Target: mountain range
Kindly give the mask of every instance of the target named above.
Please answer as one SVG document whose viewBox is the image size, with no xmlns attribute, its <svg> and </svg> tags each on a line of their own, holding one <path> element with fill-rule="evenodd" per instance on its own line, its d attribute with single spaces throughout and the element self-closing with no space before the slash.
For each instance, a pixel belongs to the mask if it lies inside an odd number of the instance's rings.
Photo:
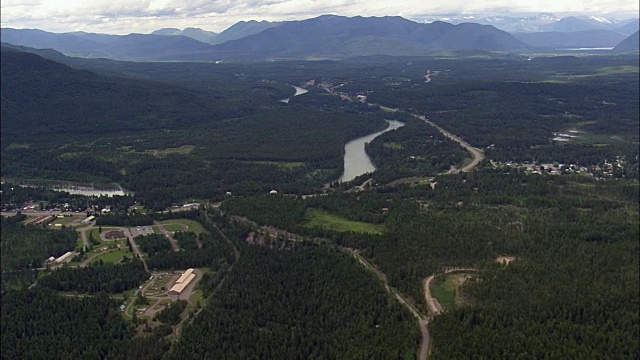
<svg viewBox="0 0 640 360">
<path fill-rule="evenodd" d="M 554 49 L 565 48 L 599 48 L 614 47 L 628 36 L 621 33 L 608 30 L 598 29 L 571 32 L 558 32 L 560 31 L 548 32 L 520 33 L 513 33 L 514 37 L 533 47 Z"/>
<path fill-rule="evenodd" d="M 640 38 L 639 31 L 637 31 L 628 37 L 613 48 L 613 52 L 628 52 L 639 51 L 640 47 Z"/>
<path fill-rule="evenodd" d="M 445 21 L 454 24 L 470 22 L 494 26 L 499 29 L 512 33 L 535 32 L 572 32 L 590 30 L 608 30 L 618 32 L 625 35 L 630 35 L 639 29 L 639 18 L 634 18 L 621 20 L 615 19 L 610 19 L 599 15 L 559 17 L 549 13 L 542 13 L 540 14 L 525 16 L 501 16 L 497 15 L 491 16 L 463 15 L 455 14 L 457 15 L 424 17 L 419 20 L 424 22 Z"/>
<path fill-rule="evenodd" d="M 213 45 L 220 44 L 231 40 L 235 40 L 258 33 L 269 28 L 279 26 L 283 22 L 256 21 L 253 20 L 249 21 L 241 21 L 224 30 L 224 31 L 218 34 L 217 33 L 197 28 L 186 28 L 182 30 L 175 28 L 165 28 L 154 31 L 150 34 L 157 35 L 161 35 L 172 36 L 181 35 L 193 38 L 193 39 Z"/>
<path fill-rule="evenodd" d="M 527 49 L 526 45 L 509 34 L 494 27 L 476 24 L 466 24 L 454 25 L 442 22 L 422 24 L 399 17 L 346 17 L 331 15 L 325 15 L 313 19 L 275 23 L 244 22 L 235 25 L 215 37 L 219 42 L 227 38 L 232 39 L 216 45 L 207 44 L 183 35 L 170 36 L 153 34 L 107 35 L 78 32 L 58 34 L 50 33 L 39 30 L 2 28 L 1 32 L 2 42 L 36 48 L 51 48 L 67 55 L 85 57 L 102 57 L 119 60 L 184 60 L 197 61 L 282 59 L 287 58 L 305 59 L 314 58 L 341 58 L 374 55 L 425 55 L 435 50 L 450 50 L 471 49 L 497 51 L 509 51 Z M 162 30 L 162 33 L 169 33 L 175 30 Z"/>
<path fill-rule="evenodd" d="M 50 48 L 69 56 L 141 61 L 255 61 L 279 59 L 337 59 L 377 55 L 410 56 L 422 56 L 444 51 L 491 51 L 526 52 L 569 47 L 613 47 L 626 38 L 624 34 L 605 29 L 568 32 L 508 33 L 493 26 L 474 23 L 453 24 L 440 21 L 420 23 L 400 17 L 347 17 L 332 15 L 325 15 L 300 21 L 273 22 L 239 22 L 219 34 L 195 28 L 180 29 L 170 28 L 161 29 L 151 34 L 112 35 L 75 32 L 57 34 L 39 30 L 2 28 L 0 34 L 2 42 L 39 49 Z"/>
<path fill-rule="evenodd" d="M 186 28 L 182 30 L 175 28 L 162 28 L 164 29 L 157 30 L 151 33 L 153 35 L 179 35 L 186 36 L 199 41 L 207 43 L 210 43 L 210 40 L 215 38 L 219 35 L 217 33 L 197 28 Z"/>
<path fill-rule="evenodd" d="M 3 140 L 17 141 L 32 136 L 44 136 L 67 133 L 104 134 L 122 131 L 139 131 L 162 128 L 179 128 L 188 124 L 209 121 L 213 109 L 200 95 L 187 89 L 159 82 L 100 75 L 84 70 L 73 69 L 60 63 L 45 59 L 35 54 L 25 52 L 2 45 L 0 55 L 2 65 L 0 73 L 2 102 L 1 107 L 2 116 L 1 135 Z"/>
</svg>

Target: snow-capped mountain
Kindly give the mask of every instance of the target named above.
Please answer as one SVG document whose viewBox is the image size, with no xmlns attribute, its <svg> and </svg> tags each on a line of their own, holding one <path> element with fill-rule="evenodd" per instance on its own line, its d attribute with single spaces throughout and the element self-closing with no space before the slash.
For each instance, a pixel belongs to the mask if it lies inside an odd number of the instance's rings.
<svg viewBox="0 0 640 360">
<path fill-rule="evenodd" d="M 539 14 L 522 16 L 506 15 L 482 15 L 454 14 L 438 16 L 432 16 L 415 19 L 424 22 L 443 21 L 455 24 L 471 22 L 488 25 L 492 25 L 504 31 L 517 33 L 528 32 L 571 32 L 589 30 L 610 30 L 617 31 L 624 26 L 634 29 L 633 23 L 638 23 L 638 19 L 624 19 L 624 20 L 608 18 L 598 15 L 594 15 L 559 17 L 550 13 L 541 13 Z"/>
</svg>

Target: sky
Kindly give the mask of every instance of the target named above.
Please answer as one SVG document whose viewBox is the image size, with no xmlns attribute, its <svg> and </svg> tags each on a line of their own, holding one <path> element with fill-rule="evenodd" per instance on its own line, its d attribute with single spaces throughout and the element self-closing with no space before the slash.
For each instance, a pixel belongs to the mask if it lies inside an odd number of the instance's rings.
<svg viewBox="0 0 640 360">
<path fill-rule="evenodd" d="M 500 14 L 549 12 L 558 16 L 572 14 L 586 14 L 625 18 L 638 17 L 639 5 L 637 0 L 451 0 L 444 1 L 430 0 L 86 0 L 1 0 L 0 5 L 0 22 L 2 27 L 33 28 L 54 32 L 82 31 L 115 34 L 148 33 L 161 28 L 170 27 L 177 28 L 196 27 L 211 31 L 219 32 L 239 21 L 258 20 L 278 21 L 289 20 L 301 20 L 327 14 L 350 16 L 402 16 L 409 19 L 419 19 L 431 16 L 459 13 L 472 14 Z"/>
</svg>

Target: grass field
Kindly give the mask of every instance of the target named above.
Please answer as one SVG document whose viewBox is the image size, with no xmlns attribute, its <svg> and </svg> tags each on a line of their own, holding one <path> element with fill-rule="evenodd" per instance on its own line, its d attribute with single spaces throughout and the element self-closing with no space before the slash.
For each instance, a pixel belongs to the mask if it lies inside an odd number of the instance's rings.
<svg viewBox="0 0 640 360">
<path fill-rule="evenodd" d="M 101 260 L 105 263 L 116 263 L 120 261 L 125 255 L 131 258 L 134 256 L 132 254 L 128 249 L 124 248 L 126 249 L 121 249 L 113 251 L 110 252 L 97 257 L 92 261 L 95 262 Z"/>
<path fill-rule="evenodd" d="M 195 147 L 194 145 L 184 145 L 179 147 L 154 150 L 149 150 L 144 153 L 146 153 L 160 158 L 168 156 L 174 154 L 188 154 L 192 152 Z"/>
<path fill-rule="evenodd" d="M 465 303 L 465 302 L 460 293 L 460 289 L 463 283 L 470 274 L 462 273 L 455 273 L 453 274 L 449 274 L 438 280 L 431 288 L 432 295 L 437 299 L 444 309 L 449 311 Z"/>
<path fill-rule="evenodd" d="M 344 232 L 350 231 L 362 233 L 381 234 L 385 226 L 368 223 L 352 221 L 335 215 L 330 214 L 320 210 L 310 209 L 307 213 L 308 220 L 306 224 L 307 227 L 320 227 L 337 231 Z"/>
<path fill-rule="evenodd" d="M 385 142 L 383 145 L 384 149 L 385 148 L 396 150 L 401 150 L 405 147 L 401 144 L 396 142 Z"/>
<path fill-rule="evenodd" d="M 164 226 L 166 230 L 171 231 L 190 231 L 198 234 L 207 232 L 202 226 L 201 224 L 196 221 L 188 219 L 170 219 L 161 222 Z"/>
<path fill-rule="evenodd" d="M 53 226 L 56 224 L 67 225 L 77 219 L 73 217 L 64 217 L 62 218 L 58 218 L 51 222 L 51 226 Z"/>
<path fill-rule="evenodd" d="M 285 162 L 265 161 L 252 161 L 252 163 L 262 164 L 269 165 L 274 165 L 284 169 L 291 169 L 303 166 L 306 164 L 303 162 Z"/>
<path fill-rule="evenodd" d="M 76 248 L 79 249 L 83 248 L 84 247 L 84 243 L 80 234 L 79 232 L 77 235 L 78 237 L 76 243 Z"/>
<path fill-rule="evenodd" d="M 186 225 L 180 224 L 168 224 L 164 226 L 166 230 L 174 232 L 179 231 L 187 231 L 187 229 Z"/>
<path fill-rule="evenodd" d="M 87 241 L 89 239 L 91 235 L 98 241 L 102 243 L 102 241 L 100 237 L 100 233 L 98 228 L 93 228 L 87 231 L 86 232 Z M 91 244 L 90 240 L 89 243 Z M 104 232 L 104 229 L 103 230 Z"/>
<path fill-rule="evenodd" d="M 438 301 L 445 310 L 453 310 L 455 306 L 456 288 L 453 276 L 449 275 L 450 276 L 445 276 L 445 280 L 440 280 L 436 285 L 432 286 L 431 290 L 432 294 Z"/>
</svg>

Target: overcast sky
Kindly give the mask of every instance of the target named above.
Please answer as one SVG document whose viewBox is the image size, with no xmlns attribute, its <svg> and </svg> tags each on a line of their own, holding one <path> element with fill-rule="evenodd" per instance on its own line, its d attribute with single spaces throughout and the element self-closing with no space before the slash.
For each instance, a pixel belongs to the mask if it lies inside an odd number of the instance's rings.
<svg viewBox="0 0 640 360">
<path fill-rule="evenodd" d="M 164 27 L 197 27 L 207 30 L 218 32 L 241 20 L 266 20 L 273 21 L 306 19 L 324 14 L 375 16 L 396 15 L 411 19 L 417 19 L 432 15 L 458 13 L 496 13 L 549 12 L 558 15 L 565 13 L 584 13 L 625 18 L 638 16 L 639 7 L 638 0 L 489 0 L 484 1 L 454 0 L 441 1 L 433 0 L 190 0 L 1 0 L 0 18 L 2 27 L 35 28 L 55 32 L 82 31 L 118 34 L 145 33 Z"/>
</svg>

